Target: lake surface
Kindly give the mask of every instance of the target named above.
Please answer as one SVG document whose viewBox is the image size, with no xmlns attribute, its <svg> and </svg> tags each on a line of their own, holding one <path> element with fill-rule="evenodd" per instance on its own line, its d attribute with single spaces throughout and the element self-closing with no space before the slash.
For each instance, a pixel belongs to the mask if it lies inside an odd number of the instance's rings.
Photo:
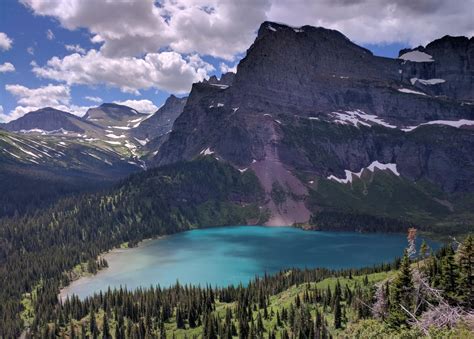
<svg viewBox="0 0 474 339">
<path fill-rule="evenodd" d="M 209 284 L 223 286 L 230 284 L 246 283 L 257 275 L 276 272 L 282 269 L 294 267 L 305 268 L 324 267 L 332 269 L 370 266 L 384 262 L 391 262 L 396 256 L 400 257 L 407 244 L 406 236 L 398 234 L 371 234 L 304 231 L 296 228 L 284 227 L 236 226 L 194 230 L 169 236 L 159 239 L 146 241 L 136 248 L 112 251 L 105 256 L 109 264 L 108 268 L 91 277 L 85 277 L 75 281 L 60 293 L 62 297 L 73 294 L 83 298 L 101 290 L 105 291 L 109 286 L 116 287 L 125 286 L 130 289 L 154 285 L 169 286 L 176 282 L 198 284 L 204 285 Z M 435 243 L 427 241 L 431 248 L 438 248 Z"/>
</svg>

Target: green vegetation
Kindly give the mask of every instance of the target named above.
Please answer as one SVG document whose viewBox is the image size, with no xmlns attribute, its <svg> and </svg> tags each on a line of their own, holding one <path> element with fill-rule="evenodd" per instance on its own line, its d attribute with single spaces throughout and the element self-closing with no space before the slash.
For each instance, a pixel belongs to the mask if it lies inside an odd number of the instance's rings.
<svg viewBox="0 0 474 339">
<path fill-rule="evenodd" d="M 128 156 L 113 153 L 108 145 L 96 143 L 92 145 L 80 138 L 72 139 L 56 136 L 41 136 L 25 134 L 15 134 L 0 130 L 0 217 L 22 215 L 46 208 L 61 198 L 75 194 L 89 192 L 94 192 L 112 186 L 113 182 L 139 170 L 139 168 L 119 159 Z M 62 146 L 67 143 L 67 147 Z"/>
<path fill-rule="evenodd" d="M 278 117 L 287 120 L 282 126 L 284 133 L 283 145 L 296 151 L 288 161 L 293 163 L 300 179 L 304 182 L 312 181 L 307 204 L 313 216 L 310 226 L 315 229 L 373 231 L 405 231 L 410 226 L 416 225 L 418 229 L 432 233 L 443 235 L 466 234 L 474 227 L 472 207 L 474 203 L 474 195 L 470 193 L 458 193 L 448 194 L 435 184 L 424 179 L 414 182 L 385 171 L 365 171 L 360 178 L 353 178 L 352 183 L 343 184 L 307 173 L 307 162 L 311 163 L 311 172 L 326 173 L 327 169 L 348 169 L 345 160 L 349 150 L 371 158 L 381 156 L 385 149 L 392 150 L 405 144 L 411 147 L 433 149 L 433 147 L 448 154 L 454 154 L 453 148 L 449 148 L 444 140 L 450 140 L 462 150 L 465 138 L 469 138 L 468 132 L 456 130 L 454 136 L 452 128 L 437 128 L 433 126 L 424 126 L 411 133 L 405 133 L 399 130 L 383 128 L 379 126 L 366 127 L 334 124 L 327 122 L 302 118 Z M 473 169 L 471 164 L 465 164 L 466 171 Z M 378 229 L 375 224 L 383 224 Z"/>
<path fill-rule="evenodd" d="M 470 312 L 474 310 L 474 285 L 472 279 L 474 268 L 474 236 L 468 236 L 455 252 L 450 245 L 442 249 L 436 254 L 420 253 L 416 261 L 411 260 L 406 252 L 402 259 L 390 265 L 383 265 L 371 268 L 334 271 L 323 269 L 283 271 L 276 275 L 257 278 L 245 286 L 231 286 L 223 288 L 197 287 L 177 284 L 169 288 L 154 287 L 132 291 L 121 289 L 98 294 L 83 300 L 74 297 L 61 304 L 52 305 L 47 317 L 37 326 L 40 336 L 80 336 L 124 338 L 199 338 L 376 338 L 383 337 L 406 338 L 470 338 L 473 330 L 468 322 Z"/>
<path fill-rule="evenodd" d="M 106 193 L 66 198 L 43 212 L 37 212 L 31 216 L 5 218 L 0 221 L 0 299 L 0 336 L 11 337 L 19 335 L 23 325 L 19 315 L 25 308 L 19 303 L 25 293 L 31 292 L 42 279 L 44 285 L 39 291 L 35 305 L 36 325 L 47 318 L 51 307 L 57 303 L 56 296 L 60 286 L 67 284 L 73 277 L 70 273 L 78 264 L 88 262 L 88 270 L 94 271 L 95 261 L 99 254 L 127 242 L 131 246 L 143 239 L 177 232 L 205 225 L 209 226 L 246 224 L 249 219 L 264 222 L 265 213 L 260 213 L 258 206 L 264 196 L 255 176 L 251 172 L 242 174 L 228 165 L 222 164 L 209 156 L 193 162 L 172 165 L 134 175 Z"/>
</svg>

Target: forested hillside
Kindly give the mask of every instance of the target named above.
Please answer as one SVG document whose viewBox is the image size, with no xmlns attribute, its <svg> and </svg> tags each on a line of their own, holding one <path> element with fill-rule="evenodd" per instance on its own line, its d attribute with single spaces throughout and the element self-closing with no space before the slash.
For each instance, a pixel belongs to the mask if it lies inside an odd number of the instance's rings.
<svg viewBox="0 0 474 339">
<path fill-rule="evenodd" d="M 0 300 L 0 335 L 7 337 L 16 336 L 21 332 L 22 324 L 19 315 L 23 308 L 20 301 L 24 293 L 30 292 L 40 285 L 46 286 L 54 294 L 48 293 L 49 301 L 42 300 L 39 305 L 53 304 L 57 302 L 55 295 L 61 286 L 68 283 L 69 277 L 66 273 L 79 263 L 95 260 L 99 254 L 125 242 L 135 243 L 143 239 L 203 226 L 232 225 L 264 222 L 266 215 L 257 207 L 261 201 L 262 193 L 255 176 L 251 172 L 242 174 L 230 166 L 221 163 L 209 156 L 192 162 L 176 164 L 134 175 L 121 183 L 115 188 L 103 193 L 85 195 L 63 199 L 51 208 L 27 217 L 4 218 L 0 222 Z M 41 292 L 37 298 L 43 298 Z"/>
</svg>

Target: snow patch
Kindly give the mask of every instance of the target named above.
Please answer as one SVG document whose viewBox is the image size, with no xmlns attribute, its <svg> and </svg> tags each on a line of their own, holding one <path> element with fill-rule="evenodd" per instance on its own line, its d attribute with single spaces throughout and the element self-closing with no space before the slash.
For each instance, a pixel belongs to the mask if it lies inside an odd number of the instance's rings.
<svg viewBox="0 0 474 339">
<path fill-rule="evenodd" d="M 245 169 L 237 169 L 242 173 L 243 173 L 249 169 L 247 168 L 243 168 Z"/>
<path fill-rule="evenodd" d="M 398 89 L 398 91 L 403 93 L 414 94 L 426 96 L 426 94 L 422 92 L 412 90 L 404 88 L 400 88 L 402 89 Z"/>
<path fill-rule="evenodd" d="M 125 126 L 107 126 L 110 128 L 122 130 L 127 130 L 131 129 L 131 127 Z"/>
<path fill-rule="evenodd" d="M 328 176 L 327 179 L 335 181 L 343 184 L 352 183 L 355 177 L 360 178 L 364 170 L 368 170 L 373 173 L 376 169 L 385 171 L 386 170 L 390 171 L 397 176 L 400 176 L 399 172 L 398 172 L 396 164 L 391 163 L 387 164 L 383 164 L 377 161 L 373 161 L 369 166 L 363 168 L 358 172 L 352 172 L 348 170 L 345 170 L 345 178 L 338 178 L 333 175 Z"/>
<path fill-rule="evenodd" d="M 445 125 L 457 128 L 459 128 L 463 126 L 474 126 L 474 120 L 461 119 L 459 120 L 436 120 L 427 122 L 416 126 L 412 126 L 402 129 L 403 131 L 408 132 L 409 132 L 423 125 Z"/>
<path fill-rule="evenodd" d="M 201 155 L 209 155 L 214 154 L 214 151 L 211 151 L 211 150 L 209 147 L 205 149 L 200 152 Z"/>
<path fill-rule="evenodd" d="M 146 145 L 149 141 L 149 139 L 147 138 L 143 140 L 139 139 L 135 137 L 134 139 L 141 145 L 143 146 Z"/>
<path fill-rule="evenodd" d="M 415 77 L 410 79 L 411 84 L 413 85 L 417 82 L 418 82 L 424 85 L 434 85 L 446 82 L 446 80 L 442 79 L 435 78 L 431 79 L 420 79 Z"/>
<path fill-rule="evenodd" d="M 214 86 L 222 89 L 226 89 L 230 86 L 229 85 L 219 84 L 211 84 L 209 85 Z"/>
<path fill-rule="evenodd" d="M 36 128 L 28 130 L 25 130 L 23 129 L 18 132 L 26 134 L 31 133 L 39 133 L 43 135 L 56 134 L 64 134 L 73 133 L 73 132 L 65 130 L 62 128 L 55 130 L 48 131 Z"/>
<path fill-rule="evenodd" d="M 341 124 L 354 125 L 356 128 L 359 124 L 370 127 L 371 126 L 368 122 L 375 124 L 381 125 L 388 128 L 397 128 L 397 127 L 386 122 L 382 119 L 375 115 L 368 114 L 360 110 L 353 111 L 345 111 L 344 113 L 336 112 L 331 113 L 337 118 L 334 121 Z"/>
<path fill-rule="evenodd" d="M 410 52 L 405 53 L 398 58 L 404 60 L 406 61 L 417 62 L 433 62 L 434 60 L 431 55 L 428 54 L 420 51 L 415 50 Z"/>
<path fill-rule="evenodd" d="M 4 149 L 0 149 L 1 150 L 14 157 L 19 159 L 21 158 L 17 155 L 13 153 L 8 151 L 9 150 Z"/>
<path fill-rule="evenodd" d="M 272 31 L 276 32 L 277 30 L 277 29 L 270 25 L 268 25 L 267 28 Z"/>
<path fill-rule="evenodd" d="M 126 136 L 122 134 L 122 135 L 109 134 L 105 135 L 109 138 L 115 139 L 119 139 L 126 138 Z"/>
<path fill-rule="evenodd" d="M 117 141 L 113 141 L 105 140 L 106 143 L 113 145 L 121 145 L 121 142 Z"/>
<path fill-rule="evenodd" d="M 217 107 L 224 107 L 224 104 L 223 103 L 219 103 L 218 102 Z"/>
</svg>

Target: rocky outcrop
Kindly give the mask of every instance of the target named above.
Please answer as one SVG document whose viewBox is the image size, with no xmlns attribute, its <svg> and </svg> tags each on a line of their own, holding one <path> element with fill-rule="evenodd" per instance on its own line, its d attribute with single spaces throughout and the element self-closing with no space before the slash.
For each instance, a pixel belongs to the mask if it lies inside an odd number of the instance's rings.
<svg viewBox="0 0 474 339">
<path fill-rule="evenodd" d="M 429 44 L 424 50 L 436 61 L 412 61 L 402 54 L 399 59 L 376 57 L 369 51 L 354 44 L 337 31 L 307 26 L 296 28 L 269 22 L 261 24 L 256 40 L 240 63 L 231 85 L 221 86 L 215 77 L 203 83 L 194 84 L 186 105 L 152 163 L 158 165 L 192 159 L 200 155 L 210 155 L 229 162 L 241 170 L 254 169 L 267 194 L 267 205 L 277 223 L 301 222 L 310 217 L 304 209 L 306 192 L 309 186 L 301 177 L 325 178 L 331 175 L 341 175 L 347 170 L 357 172 L 375 161 L 397 164 L 401 177 L 413 181 L 426 180 L 448 192 L 473 191 L 474 172 L 472 168 L 474 148 L 472 131 L 467 127 L 474 118 L 474 106 L 467 102 L 473 99 L 472 86 L 465 82 L 470 73 L 471 40 L 444 38 Z M 446 84 L 436 89 L 429 82 L 413 81 L 413 77 L 424 79 L 441 75 L 446 77 Z M 442 125 L 444 120 L 455 121 L 468 121 L 455 127 Z M 285 196 L 282 200 L 275 201 L 275 196 Z M 449 76 L 450 70 L 456 70 L 455 75 Z M 450 150 L 453 145 L 458 145 L 455 151 Z M 275 187 L 282 194 L 275 194 Z"/>
<path fill-rule="evenodd" d="M 409 53 L 416 52 L 423 53 L 427 58 L 425 62 L 405 60 L 402 64 L 403 74 L 404 80 L 413 84 L 417 87 L 429 94 L 448 97 L 460 100 L 470 101 L 474 101 L 474 38 L 445 36 L 430 43 L 425 47 L 421 46 L 414 49 L 407 49 L 399 51 L 400 57 Z"/>
<path fill-rule="evenodd" d="M 187 97 L 179 98 L 173 95 L 170 95 L 165 102 L 163 106 L 158 109 L 155 113 L 145 120 L 142 121 L 137 127 L 133 129 L 132 133 L 134 137 L 144 140 L 148 139 L 150 141 L 171 131 L 173 124 L 176 119 L 182 112 L 187 101 Z"/>
</svg>

